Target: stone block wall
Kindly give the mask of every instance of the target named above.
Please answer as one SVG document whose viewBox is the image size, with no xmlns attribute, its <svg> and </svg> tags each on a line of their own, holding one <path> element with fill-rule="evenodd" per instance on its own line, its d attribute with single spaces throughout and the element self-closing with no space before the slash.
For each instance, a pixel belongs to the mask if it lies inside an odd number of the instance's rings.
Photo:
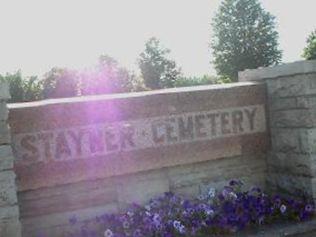
<svg viewBox="0 0 316 237">
<path fill-rule="evenodd" d="M 7 83 L 0 81 L 0 236 L 7 237 L 21 237 L 21 226 L 19 220 L 19 210 L 17 200 L 17 190 L 15 182 L 15 178 L 16 176 L 13 167 L 14 157 L 12 152 L 11 143 L 11 138 L 7 122 L 8 116 L 8 111 L 7 107 L 6 102 L 10 97 L 9 92 L 9 88 Z"/>
<path fill-rule="evenodd" d="M 274 67 L 251 70 L 247 70 L 239 74 L 239 81 L 245 81 L 254 80 L 266 83 L 267 89 L 269 123 L 271 138 L 271 150 L 267 158 L 268 167 L 267 186 L 273 191 L 282 191 L 291 195 L 295 195 L 305 193 L 307 196 L 316 200 L 316 61 L 301 61 L 282 65 Z"/>
<path fill-rule="evenodd" d="M 22 237 L 32 237 L 42 234 L 46 237 L 64 237 L 69 229 L 69 219 L 76 216 L 80 222 L 105 213 L 121 211 L 131 202 L 144 203 L 153 197 L 169 191 L 191 197 L 205 193 L 211 187 L 222 187 L 231 179 L 242 179 L 248 187 L 255 185 L 274 191 L 281 191 L 290 195 L 305 194 L 316 201 L 316 61 L 304 61 L 272 67 L 240 72 L 239 78 L 242 82 L 224 85 L 204 86 L 148 92 L 59 99 L 9 105 L 9 114 L 6 102 L 10 98 L 8 85 L 0 81 L 0 237 L 20 237 L 22 232 Z"/>
</svg>

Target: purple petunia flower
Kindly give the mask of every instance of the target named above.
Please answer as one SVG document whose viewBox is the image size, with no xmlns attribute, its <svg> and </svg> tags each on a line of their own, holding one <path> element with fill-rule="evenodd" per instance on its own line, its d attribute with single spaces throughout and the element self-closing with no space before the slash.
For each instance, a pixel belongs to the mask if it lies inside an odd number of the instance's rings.
<svg viewBox="0 0 316 237">
<path fill-rule="evenodd" d="M 280 207 L 280 210 L 283 215 L 286 211 L 287 209 L 287 208 L 283 203 Z"/>
<path fill-rule="evenodd" d="M 133 237 L 142 237 L 143 236 L 141 230 L 140 229 L 136 229 L 133 234 Z"/>
<path fill-rule="evenodd" d="M 107 229 L 104 233 L 104 237 L 113 237 L 114 236 L 113 232 L 109 229 Z"/>
<path fill-rule="evenodd" d="M 182 234 L 185 233 L 185 227 L 186 226 L 182 225 L 180 221 L 176 221 L 176 220 L 173 222 L 173 226 L 178 232 Z"/>
<path fill-rule="evenodd" d="M 77 217 L 75 216 L 73 216 L 69 218 L 69 222 L 71 225 L 75 225 L 77 222 Z"/>
<path fill-rule="evenodd" d="M 305 207 L 305 211 L 308 212 L 312 212 L 313 210 L 313 206 L 311 204 L 307 204 Z"/>
<path fill-rule="evenodd" d="M 263 225 L 272 221 L 284 220 L 284 221 L 296 219 L 303 221 L 309 219 L 314 213 L 314 204 L 308 203 L 305 199 L 300 200 L 278 196 L 271 196 L 262 192 L 259 188 L 253 188 L 245 192 L 240 189 L 241 183 L 237 180 L 232 180 L 230 185 L 216 193 L 211 188 L 203 199 L 185 199 L 172 193 L 167 193 L 159 197 L 152 199 L 147 206 L 134 205 L 123 213 L 117 214 L 109 214 L 101 215 L 89 222 L 84 222 L 78 231 L 67 236 L 72 237 L 78 236 L 85 237 L 95 237 L 100 235 L 99 229 L 91 229 L 97 227 L 104 231 L 104 237 L 135 237 L 158 236 L 164 237 L 183 236 L 204 236 L 206 229 L 212 237 L 214 233 L 227 233 L 227 234 L 253 226 Z M 77 218 L 74 216 L 69 219 L 70 224 L 78 223 Z"/>
</svg>

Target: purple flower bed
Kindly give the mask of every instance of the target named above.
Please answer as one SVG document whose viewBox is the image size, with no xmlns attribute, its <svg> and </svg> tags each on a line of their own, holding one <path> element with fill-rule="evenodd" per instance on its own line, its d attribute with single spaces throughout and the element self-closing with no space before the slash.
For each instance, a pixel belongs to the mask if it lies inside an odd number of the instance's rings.
<svg viewBox="0 0 316 237">
<path fill-rule="evenodd" d="M 282 221 L 303 221 L 311 218 L 314 212 L 314 207 L 312 203 L 304 199 L 296 200 L 279 196 L 278 195 L 272 196 L 267 195 L 258 188 L 253 188 L 248 191 L 242 191 L 242 182 L 233 180 L 220 193 L 211 188 L 206 196 L 193 200 L 184 199 L 172 193 L 165 193 L 165 195 L 151 200 L 148 205 L 142 206 L 133 204 L 127 212 L 120 214 L 106 214 L 98 217 L 94 220 L 85 222 L 76 233 L 71 233 L 68 237 L 123 237 L 127 236 L 136 237 L 151 237 L 195 236 L 199 237 L 228 235 L 247 228 L 276 223 Z M 72 225 L 78 225 L 75 217 L 70 220 Z"/>
</svg>

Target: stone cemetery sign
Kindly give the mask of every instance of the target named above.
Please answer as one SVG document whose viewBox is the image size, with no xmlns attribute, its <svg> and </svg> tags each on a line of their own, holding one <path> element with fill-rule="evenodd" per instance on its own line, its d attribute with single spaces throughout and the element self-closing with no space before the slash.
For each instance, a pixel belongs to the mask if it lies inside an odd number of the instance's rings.
<svg viewBox="0 0 316 237">
<path fill-rule="evenodd" d="M 242 72 L 239 76 L 240 81 L 257 80 L 260 82 L 247 82 L 186 88 L 180 88 L 149 92 L 57 99 L 9 105 L 9 118 L 5 102 L 9 98 L 8 89 L 0 85 L 0 156 L 0 172 L 4 189 L 0 191 L 0 222 L 0 236 L 20 236 L 19 218 L 23 227 L 23 237 L 36 236 L 40 230 L 49 237 L 55 237 L 68 227 L 70 218 L 77 214 L 90 220 L 99 214 L 119 211 L 131 202 L 147 202 L 150 198 L 165 192 L 172 192 L 192 196 L 196 196 L 207 189 L 210 183 L 220 185 L 230 179 L 241 179 L 248 185 L 266 186 L 272 191 L 282 190 L 294 196 L 300 190 L 315 200 L 315 170 L 313 166 L 315 151 L 316 116 L 315 109 L 315 60 L 282 65 L 276 67 Z M 269 130 L 266 126 L 266 108 L 269 108 Z M 11 143 L 12 138 L 13 155 L 10 147 Z M 15 174 L 17 187 L 14 184 Z M 9 133 L 7 121 L 10 127 Z"/>
<path fill-rule="evenodd" d="M 264 109 L 263 105 L 254 105 L 252 106 L 240 107 L 181 114 L 175 115 L 156 117 L 145 119 L 98 124 L 90 126 L 71 127 L 67 129 L 61 129 L 19 134 L 15 137 L 15 143 L 17 154 L 17 159 L 29 163 L 41 161 L 58 161 L 91 157 L 95 155 L 99 156 L 148 148 L 157 147 L 200 141 L 204 141 L 221 138 L 261 132 L 265 132 Z"/>
<path fill-rule="evenodd" d="M 35 236 L 38 229 L 52 233 L 49 237 L 59 236 L 50 228 L 55 228 L 58 234 L 62 226 L 68 223 L 69 218 L 79 212 L 95 219 L 96 210 L 100 213 L 116 211 L 131 202 L 144 202 L 154 196 L 169 191 L 183 193 L 196 196 L 210 180 L 218 182 L 231 177 L 244 177 L 253 183 L 264 183 L 265 166 L 264 155 L 268 148 L 268 135 L 266 127 L 266 87 L 260 83 L 247 82 L 235 84 L 181 88 L 150 92 L 57 99 L 9 105 L 9 117 L 15 161 L 14 166 L 22 224 L 26 236 Z"/>
<path fill-rule="evenodd" d="M 238 85 L 225 85 L 169 90 L 159 92 L 150 92 L 77 98 L 69 98 L 21 104 L 14 104 L 10 106 L 9 122 L 11 127 L 18 187 L 20 191 L 90 180 L 100 179 L 177 166 L 212 160 L 227 157 L 237 157 L 247 153 L 266 151 L 267 139 L 265 112 L 265 87 L 260 84 L 252 83 L 243 83 Z"/>
</svg>

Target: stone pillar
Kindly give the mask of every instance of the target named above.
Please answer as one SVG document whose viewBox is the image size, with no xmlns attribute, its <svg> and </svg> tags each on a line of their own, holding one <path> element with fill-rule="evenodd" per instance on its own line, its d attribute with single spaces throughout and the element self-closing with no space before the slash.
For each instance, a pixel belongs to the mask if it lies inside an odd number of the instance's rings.
<svg viewBox="0 0 316 237">
<path fill-rule="evenodd" d="M 0 81 L 0 236 L 7 237 L 21 237 L 21 227 L 19 219 L 19 210 L 17 200 L 17 190 L 15 182 L 15 174 L 13 170 L 13 155 L 11 147 L 11 139 L 9 129 L 7 122 L 8 114 L 8 110 L 6 105 L 6 101 L 10 98 L 9 92 L 9 88 L 7 83 Z"/>
<path fill-rule="evenodd" d="M 272 191 L 277 191 L 292 195 L 300 195 L 305 194 L 316 201 L 316 61 L 301 61 L 299 62 L 285 64 L 273 67 L 263 68 L 252 70 L 247 70 L 239 73 L 239 81 L 244 81 L 255 80 L 265 82 L 267 87 L 268 106 L 269 123 L 271 139 L 271 150 L 267 158 L 268 169 L 267 182 L 267 186 Z"/>
</svg>

